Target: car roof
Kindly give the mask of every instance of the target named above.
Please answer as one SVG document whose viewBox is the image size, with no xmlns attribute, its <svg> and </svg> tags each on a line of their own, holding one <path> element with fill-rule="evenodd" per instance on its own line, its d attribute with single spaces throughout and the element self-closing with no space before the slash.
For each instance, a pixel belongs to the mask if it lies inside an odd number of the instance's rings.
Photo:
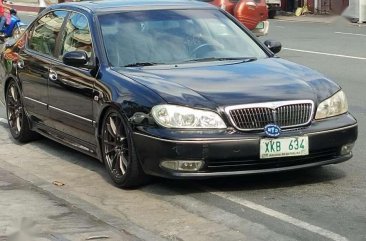
<svg viewBox="0 0 366 241">
<path fill-rule="evenodd" d="M 96 13 L 100 13 L 104 12 L 106 13 L 110 12 L 123 11 L 143 10 L 158 9 L 186 9 L 203 8 L 212 9 L 217 7 L 206 3 L 193 0 L 95 0 L 93 1 L 67 2 L 65 3 L 55 5 L 52 7 L 53 9 L 64 8 L 82 8 Z"/>
</svg>

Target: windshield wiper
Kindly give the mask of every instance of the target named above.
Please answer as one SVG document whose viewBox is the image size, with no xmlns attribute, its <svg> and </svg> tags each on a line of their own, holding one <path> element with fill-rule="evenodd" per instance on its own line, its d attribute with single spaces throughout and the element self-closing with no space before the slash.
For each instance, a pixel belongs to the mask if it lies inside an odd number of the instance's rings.
<svg viewBox="0 0 366 241">
<path fill-rule="evenodd" d="M 136 62 L 138 63 L 134 63 L 123 66 L 126 67 L 138 67 L 147 66 L 151 66 L 159 64 L 160 63 L 148 62 Z"/>
<path fill-rule="evenodd" d="M 239 60 L 245 62 L 249 62 L 257 60 L 257 58 L 255 57 L 206 57 L 208 58 L 203 58 L 193 59 L 185 61 L 184 61 L 185 63 L 192 62 L 201 62 L 218 61 L 222 61 Z"/>
</svg>

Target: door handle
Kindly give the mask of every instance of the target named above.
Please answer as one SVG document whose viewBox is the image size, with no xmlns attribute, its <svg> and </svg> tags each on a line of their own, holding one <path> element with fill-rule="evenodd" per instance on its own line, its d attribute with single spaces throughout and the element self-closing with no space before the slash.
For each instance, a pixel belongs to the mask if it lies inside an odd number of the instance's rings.
<svg viewBox="0 0 366 241">
<path fill-rule="evenodd" d="M 51 70 L 49 72 L 49 79 L 52 81 L 56 81 L 58 77 L 57 78 L 57 73 L 55 71 Z"/>
</svg>

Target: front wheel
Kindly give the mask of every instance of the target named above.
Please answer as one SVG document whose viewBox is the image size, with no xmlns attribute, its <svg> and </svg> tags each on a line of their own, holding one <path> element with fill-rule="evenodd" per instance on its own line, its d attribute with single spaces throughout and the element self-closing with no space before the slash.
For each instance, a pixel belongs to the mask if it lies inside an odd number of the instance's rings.
<svg viewBox="0 0 366 241">
<path fill-rule="evenodd" d="M 136 156 L 133 144 L 131 137 L 131 133 L 121 114 L 116 109 L 109 109 L 104 117 L 102 125 L 102 135 L 101 144 L 103 159 L 107 170 L 111 178 L 117 187 L 128 188 L 139 186 L 144 184 L 148 181 L 148 177 L 144 172 Z"/>
</svg>

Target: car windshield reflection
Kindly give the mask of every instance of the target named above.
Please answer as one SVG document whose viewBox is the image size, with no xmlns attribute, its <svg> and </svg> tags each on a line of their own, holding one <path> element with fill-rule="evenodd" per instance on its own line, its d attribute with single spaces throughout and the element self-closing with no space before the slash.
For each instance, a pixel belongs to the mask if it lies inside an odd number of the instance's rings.
<svg viewBox="0 0 366 241">
<path fill-rule="evenodd" d="M 245 59 L 243 56 L 252 56 L 248 59 L 253 60 L 268 57 L 265 53 L 242 29 L 229 19 L 222 13 L 217 11 L 197 10 L 152 10 L 148 11 L 139 11 L 116 13 L 105 15 L 100 15 L 99 19 L 105 47 L 110 66 L 137 67 L 164 64 L 172 64 L 192 62 L 219 61 Z M 217 31 L 216 25 L 226 31 Z"/>
</svg>

